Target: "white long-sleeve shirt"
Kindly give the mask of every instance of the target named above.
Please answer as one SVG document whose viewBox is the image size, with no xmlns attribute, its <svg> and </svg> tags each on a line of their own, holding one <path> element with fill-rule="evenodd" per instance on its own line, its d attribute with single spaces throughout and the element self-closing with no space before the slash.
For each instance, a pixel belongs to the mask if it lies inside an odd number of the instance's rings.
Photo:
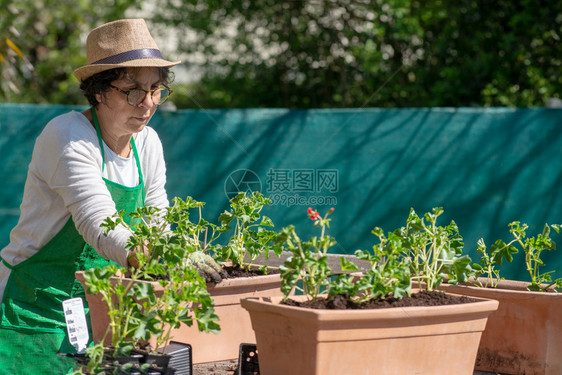
<svg viewBox="0 0 562 375">
<path fill-rule="evenodd" d="M 104 144 L 105 166 L 102 176 L 102 157 L 96 130 L 81 112 L 72 111 L 52 119 L 37 138 L 30 163 L 18 222 L 10 234 L 10 243 L 0 252 L 0 256 L 11 265 L 16 265 L 34 255 L 61 230 L 71 216 L 80 235 L 102 256 L 123 266 L 127 265 L 126 243 L 130 234 L 125 228 L 118 228 L 105 237 L 99 224 L 116 212 L 115 205 L 102 177 L 126 186 L 135 186 L 139 183 L 137 166 L 132 150 L 128 158 L 119 157 Z M 169 204 L 165 190 L 166 174 L 162 145 L 156 132 L 148 126 L 137 134 L 135 140 L 145 184 L 145 206 L 165 207 Z M 11 270 L 0 261 L 0 301 Z"/>
</svg>

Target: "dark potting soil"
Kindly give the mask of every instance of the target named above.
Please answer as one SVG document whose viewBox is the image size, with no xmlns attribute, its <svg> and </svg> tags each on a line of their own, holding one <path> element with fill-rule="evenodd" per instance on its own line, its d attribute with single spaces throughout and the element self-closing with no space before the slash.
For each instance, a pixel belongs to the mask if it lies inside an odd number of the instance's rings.
<svg viewBox="0 0 562 375">
<path fill-rule="evenodd" d="M 328 299 L 324 298 L 320 298 L 314 301 L 305 301 L 301 302 L 289 299 L 282 303 L 287 305 L 317 309 L 330 309 L 334 310 L 341 309 L 374 309 L 398 307 L 427 306 L 431 306 L 446 305 L 468 303 L 476 301 L 475 299 L 465 296 L 453 296 L 440 291 L 421 291 L 416 293 L 412 293 L 411 297 L 405 297 L 401 299 L 391 298 L 377 299 L 357 304 L 347 295 L 337 295 Z"/>
<path fill-rule="evenodd" d="M 233 266 L 223 266 L 222 270 L 220 273 L 221 279 L 230 279 L 235 278 L 250 277 L 261 276 L 266 275 L 266 273 L 258 268 L 254 269 L 246 270 L 237 265 Z M 211 277 L 211 276 L 205 273 L 200 273 L 205 279 L 207 283 L 211 283 L 215 281 Z M 279 270 L 274 268 L 275 269 L 268 269 L 267 274 L 272 274 L 279 273 Z"/>
<path fill-rule="evenodd" d="M 227 278 L 251 277 L 256 276 L 260 276 L 265 275 L 266 273 L 259 269 L 254 269 L 246 270 L 237 265 L 235 266 L 224 266 L 223 269 L 228 275 Z M 266 274 L 273 274 L 280 272 L 276 269 L 271 269 Z"/>
<path fill-rule="evenodd" d="M 255 269 L 246 270 L 237 265 L 233 266 L 223 266 L 220 272 L 221 279 L 229 279 L 234 278 L 249 277 L 262 276 L 268 274 L 278 274 L 279 270 L 276 268 L 271 268 L 267 270 L 267 273 L 257 268 Z M 200 271 L 201 276 L 204 278 L 207 283 L 212 283 L 216 281 L 208 274 Z M 153 275 L 153 280 L 158 281 L 156 280 L 165 279 L 167 278 L 157 275 Z M 130 274 L 125 276 L 130 277 Z"/>
</svg>

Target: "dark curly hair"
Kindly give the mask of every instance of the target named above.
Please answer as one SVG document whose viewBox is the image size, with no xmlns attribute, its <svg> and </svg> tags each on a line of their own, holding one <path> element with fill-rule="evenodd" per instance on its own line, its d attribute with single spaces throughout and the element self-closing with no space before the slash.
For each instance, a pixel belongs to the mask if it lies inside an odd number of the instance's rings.
<svg viewBox="0 0 562 375">
<path fill-rule="evenodd" d="M 97 105 L 98 102 L 95 96 L 97 94 L 109 91 L 111 82 L 121 79 L 128 74 L 128 69 L 136 69 L 134 68 L 116 68 L 108 70 L 92 75 L 80 83 L 80 87 L 89 103 L 93 106 Z M 167 67 L 159 67 L 160 82 L 166 85 L 170 85 L 173 81 L 174 75 Z"/>
</svg>

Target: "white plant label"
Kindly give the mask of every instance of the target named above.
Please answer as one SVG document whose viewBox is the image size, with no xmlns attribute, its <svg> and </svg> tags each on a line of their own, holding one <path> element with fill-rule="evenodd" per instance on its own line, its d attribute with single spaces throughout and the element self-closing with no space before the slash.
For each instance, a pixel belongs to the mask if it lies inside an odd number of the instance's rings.
<svg viewBox="0 0 562 375">
<path fill-rule="evenodd" d="M 74 346 L 78 353 L 84 353 L 88 344 L 89 336 L 82 298 L 74 298 L 63 301 L 63 307 L 70 343 Z"/>
</svg>

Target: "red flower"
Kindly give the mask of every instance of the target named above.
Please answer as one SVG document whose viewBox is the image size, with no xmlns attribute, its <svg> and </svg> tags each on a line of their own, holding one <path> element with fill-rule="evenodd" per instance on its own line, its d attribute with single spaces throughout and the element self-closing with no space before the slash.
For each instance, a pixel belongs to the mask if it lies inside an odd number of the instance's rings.
<svg viewBox="0 0 562 375">
<path fill-rule="evenodd" d="M 319 213 L 315 210 L 313 210 L 310 206 L 307 211 L 307 213 L 310 219 L 314 221 L 319 219 L 320 217 Z"/>
</svg>

